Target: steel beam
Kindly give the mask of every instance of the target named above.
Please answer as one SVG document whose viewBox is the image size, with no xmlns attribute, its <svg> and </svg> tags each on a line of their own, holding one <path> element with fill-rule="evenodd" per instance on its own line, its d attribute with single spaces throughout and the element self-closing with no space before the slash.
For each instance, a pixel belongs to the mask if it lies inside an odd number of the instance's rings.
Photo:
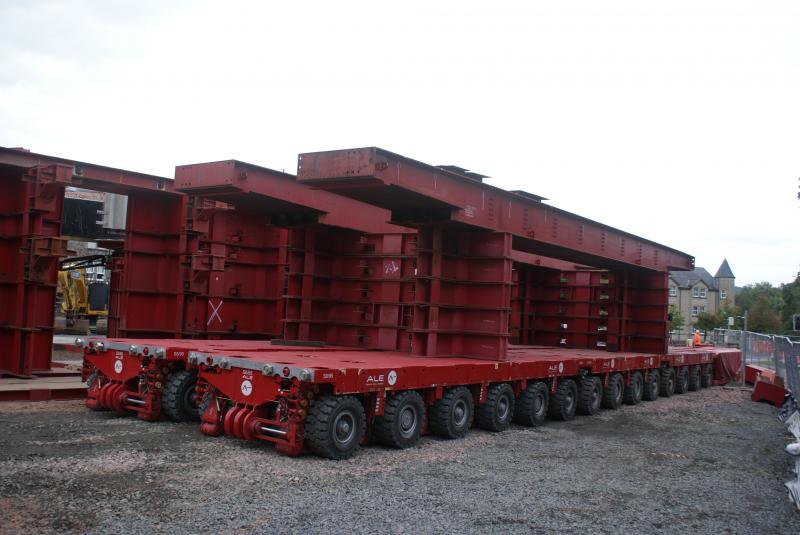
<svg viewBox="0 0 800 535">
<path fill-rule="evenodd" d="M 4 165 L 28 169 L 41 166 L 64 165 L 72 167 L 71 179 L 68 185 L 106 192 L 127 194 L 134 190 L 152 190 L 169 192 L 172 180 L 162 177 L 73 160 L 39 154 L 20 149 L 0 147 L 0 165 Z"/>
<path fill-rule="evenodd" d="M 356 230 L 369 233 L 389 233 L 408 232 L 409 230 L 388 223 L 391 214 L 386 210 L 342 196 L 312 188 L 297 181 L 293 175 L 234 160 L 176 166 L 174 189 L 192 195 L 200 195 L 235 204 L 238 209 L 252 208 L 260 213 L 270 213 L 274 224 L 285 225 L 317 223 L 330 226 Z"/>
<path fill-rule="evenodd" d="M 694 258 L 690 255 L 566 211 L 542 203 L 538 197 L 504 190 L 451 170 L 422 163 L 378 148 L 373 147 L 301 154 L 298 161 L 298 181 L 392 210 L 392 220 L 399 223 L 412 222 L 448 221 L 491 230 L 511 233 L 514 237 L 514 249 L 603 268 L 620 268 L 633 266 L 658 271 L 694 269 Z"/>
</svg>

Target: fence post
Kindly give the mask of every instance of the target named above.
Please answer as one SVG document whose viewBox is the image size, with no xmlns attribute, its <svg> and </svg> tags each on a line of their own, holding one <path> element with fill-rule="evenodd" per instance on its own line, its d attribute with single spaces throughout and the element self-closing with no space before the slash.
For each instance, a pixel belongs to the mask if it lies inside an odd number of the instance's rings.
<svg viewBox="0 0 800 535">
<path fill-rule="evenodd" d="M 742 362 L 741 363 L 741 382 L 742 386 L 745 386 L 745 367 L 747 362 L 749 341 L 749 332 L 744 328 L 741 332 L 741 339 L 740 343 L 741 355 Z"/>
<path fill-rule="evenodd" d="M 779 341 L 777 336 L 774 335 L 770 337 L 772 342 L 771 346 L 773 365 L 777 376 L 781 376 L 779 365 L 779 355 L 780 351 L 779 351 L 777 346 Z"/>
</svg>

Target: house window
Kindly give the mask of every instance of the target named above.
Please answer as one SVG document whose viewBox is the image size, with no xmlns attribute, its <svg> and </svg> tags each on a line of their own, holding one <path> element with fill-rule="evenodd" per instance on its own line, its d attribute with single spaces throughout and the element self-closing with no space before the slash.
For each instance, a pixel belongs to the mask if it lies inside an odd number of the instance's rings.
<svg viewBox="0 0 800 535">
<path fill-rule="evenodd" d="M 699 291 L 700 293 L 700 298 L 706 298 L 707 296 L 707 289 L 703 287 L 701 287 Z"/>
<path fill-rule="evenodd" d="M 699 297 L 699 287 L 693 287 L 692 290 L 692 297 L 696 297 L 695 298 Z"/>
<path fill-rule="evenodd" d="M 720 299 L 727 299 L 727 290 L 723 289 L 721 289 L 720 292 Z"/>
<path fill-rule="evenodd" d="M 705 306 L 700 306 L 699 309 L 698 308 L 700 314 L 704 314 L 705 312 Z"/>
<path fill-rule="evenodd" d="M 673 297 L 677 296 L 677 287 L 674 286 L 670 286 L 669 291 L 669 295 Z"/>
<path fill-rule="evenodd" d="M 696 317 L 698 314 L 698 307 L 696 306 L 692 306 L 691 311 L 691 315 L 692 317 Z"/>
</svg>

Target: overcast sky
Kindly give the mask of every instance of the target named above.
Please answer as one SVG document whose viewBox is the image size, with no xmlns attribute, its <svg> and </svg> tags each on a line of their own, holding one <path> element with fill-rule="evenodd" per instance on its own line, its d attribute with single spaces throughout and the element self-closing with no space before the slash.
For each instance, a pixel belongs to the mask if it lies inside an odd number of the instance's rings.
<svg viewBox="0 0 800 535">
<path fill-rule="evenodd" d="M 0 0 L 0 146 L 23 146 L 33 151 L 172 177 L 174 165 L 231 158 L 294 172 L 299 152 L 375 145 L 431 164 L 456 164 L 491 176 L 493 185 L 544 195 L 554 205 L 693 254 L 713 274 L 726 256 L 740 285 L 762 281 L 777 283 L 792 281 L 800 268 L 798 178 L 800 174 L 800 1 L 543 2 L 296 2 L 26 1 Z"/>
</svg>

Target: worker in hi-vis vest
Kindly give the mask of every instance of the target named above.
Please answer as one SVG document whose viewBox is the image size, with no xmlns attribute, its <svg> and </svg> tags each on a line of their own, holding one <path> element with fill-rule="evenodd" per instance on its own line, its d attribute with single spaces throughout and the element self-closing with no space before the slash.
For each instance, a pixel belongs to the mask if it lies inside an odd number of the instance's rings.
<svg viewBox="0 0 800 535">
<path fill-rule="evenodd" d="M 700 345 L 701 341 L 700 331 L 695 329 L 693 341 L 693 345 L 696 346 Z"/>
</svg>

